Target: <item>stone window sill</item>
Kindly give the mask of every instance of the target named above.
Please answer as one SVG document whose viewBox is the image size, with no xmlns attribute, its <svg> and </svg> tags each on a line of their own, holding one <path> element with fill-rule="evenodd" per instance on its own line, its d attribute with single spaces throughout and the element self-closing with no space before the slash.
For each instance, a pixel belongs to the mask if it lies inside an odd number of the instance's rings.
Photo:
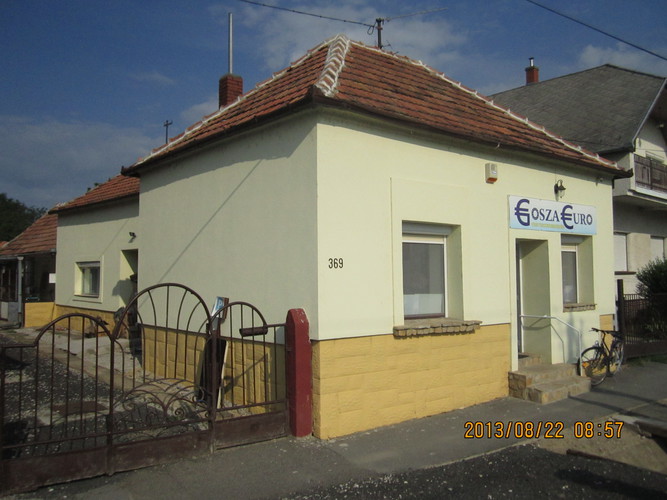
<svg viewBox="0 0 667 500">
<path fill-rule="evenodd" d="M 406 320 L 404 325 L 395 326 L 393 333 L 395 337 L 408 337 L 428 335 L 459 334 L 466 334 L 473 333 L 480 328 L 481 321 L 475 320 L 460 320 L 444 318 L 426 318 L 424 319 L 416 319 Z"/>
<path fill-rule="evenodd" d="M 596 310 L 596 304 L 578 303 L 565 303 L 564 306 L 564 312 L 570 312 L 583 311 Z"/>
</svg>

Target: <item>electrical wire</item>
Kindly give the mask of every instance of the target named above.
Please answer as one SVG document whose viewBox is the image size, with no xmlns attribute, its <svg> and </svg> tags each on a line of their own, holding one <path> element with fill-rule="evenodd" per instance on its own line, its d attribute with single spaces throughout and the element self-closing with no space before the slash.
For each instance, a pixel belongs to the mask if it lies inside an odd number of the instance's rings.
<svg viewBox="0 0 667 500">
<path fill-rule="evenodd" d="M 361 25 L 370 28 L 374 28 L 374 25 L 361 22 L 357 21 L 348 20 L 302 11 L 287 8 L 274 5 L 270 5 L 250 0 L 238 0 L 238 1 L 258 6 L 266 7 L 289 12 L 294 13 L 305 15 L 322 19 L 330 20 L 353 24 Z"/>
<path fill-rule="evenodd" d="M 630 42 L 619 37 L 604 31 L 603 30 L 572 17 L 556 10 L 541 4 L 533 0 L 526 0 L 527 2 L 560 16 L 586 27 L 611 38 L 639 50 L 659 58 L 663 60 L 667 61 L 667 57 L 661 55 Z"/>
</svg>

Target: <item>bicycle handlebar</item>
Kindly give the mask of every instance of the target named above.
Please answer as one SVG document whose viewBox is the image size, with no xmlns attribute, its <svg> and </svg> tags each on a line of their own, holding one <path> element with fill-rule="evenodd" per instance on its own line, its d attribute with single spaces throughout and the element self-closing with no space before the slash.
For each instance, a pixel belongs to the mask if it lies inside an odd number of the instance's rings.
<svg viewBox="0 0 667 500">
<path fill-rule="evenodd" d="M 606 334 L 610 334 L 615 337 L 620 338 L 622 338 L 622 334 L 620 331 L 614 330 L 605 330 L 592 327 L 591 330 L 599 333 Z"/>
</svg>

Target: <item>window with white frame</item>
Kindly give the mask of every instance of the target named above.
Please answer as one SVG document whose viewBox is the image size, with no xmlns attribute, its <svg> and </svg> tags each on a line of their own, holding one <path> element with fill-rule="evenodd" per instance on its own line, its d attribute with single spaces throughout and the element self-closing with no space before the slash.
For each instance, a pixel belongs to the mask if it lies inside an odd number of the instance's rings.
<svg viewBox="0 0 667 500">
<path fill-rule="evenodd" d="M 423 224 L 408 222 L 403 222 L 403 231 L 402 249 L 403 257 L 403 282 L 404 316 L 408 318 L 423 317 L 439 317 L 448 315 L 447 252 L 447 238 L 451 231 L 450 227 L 431 224 Z"/>
<path fill-rule="evenodd" d="M 78 272 L 77 287 L 77 295 L 89 297 L 99 297 L 100 291 L 100 261 L 89 261 L 87 262 L 78 262 L 77 265 Z"/>
<path fill-rule="evenodd" d="M 563 245 L 561 249 L 562 269 L 562 278 L 563 300 L 564 303 L 578 303 L 578 262 L 577 249 L 576 245 Z"/>
<path fill-rule="evenodd" d="M 594 290 L 593 238 L 588 236 L 564 234 L 561 238 L 562 289 L 564 306 L 576 305 L 578 307 L 586 306 L 590 309 L 595 308 Z"/>
<path fill-rule="evenodd" d="M 628 271 L 627 254 L 627 233 L 614 233 L 614 246 L 615 272 L 624 272 Z"/>
<path fill-rule="evenodd" d="M 650 246 L 651 254 L 651 260 L 660 259 L 665 259 L 665 238 L 656 236 L 651 236 Z"/>
</svg>

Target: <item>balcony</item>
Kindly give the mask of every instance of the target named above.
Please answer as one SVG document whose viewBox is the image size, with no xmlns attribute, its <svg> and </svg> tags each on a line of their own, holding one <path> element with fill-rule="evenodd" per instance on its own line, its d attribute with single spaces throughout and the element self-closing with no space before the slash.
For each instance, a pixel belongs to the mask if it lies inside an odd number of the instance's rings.
<svg viewBox="0 0 667 500">
<path fill-rule="evenodd" d="M 667 193 L 667 165 L 657 160 L 634 155 L 635 175 L 635 182 L 637 187 L 641 187 L 652 190 Z"/>
</svg>

